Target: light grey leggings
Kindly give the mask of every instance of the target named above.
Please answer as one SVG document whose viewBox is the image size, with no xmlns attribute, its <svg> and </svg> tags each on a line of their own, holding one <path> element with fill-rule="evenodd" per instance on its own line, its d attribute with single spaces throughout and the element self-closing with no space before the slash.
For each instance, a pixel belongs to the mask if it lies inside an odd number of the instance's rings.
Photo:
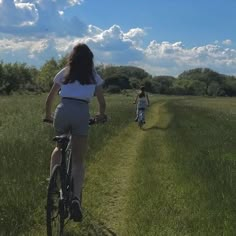
<svg viewBox="0 0 236 236">
<path fill-rule="evenodd" d="M 89 127 L 88 123 L 89 119 L 89 108 L 88 103 L 82 102 L 78 100 L 74 100 L 62 99 L 61 103 L 58 105 L 55 111 L 54 122 L 54 127 L 57 135 L 59 135 L 70 132 L 73 135 L 79 136 L 82 135 L 88 135 L 88 131 Z"/>
</svg>

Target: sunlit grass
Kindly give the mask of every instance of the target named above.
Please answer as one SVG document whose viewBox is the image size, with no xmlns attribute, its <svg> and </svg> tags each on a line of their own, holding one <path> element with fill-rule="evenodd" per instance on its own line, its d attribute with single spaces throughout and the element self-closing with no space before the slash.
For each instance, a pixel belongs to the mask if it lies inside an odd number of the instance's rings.
<svg viewBox="0 0 236 236">
<path fill-rule="evenodd" d="M 106 95 L 109 123 L 102 125 L 91 126 L 89 133 L 89 149 L 86 165 L 87 169 L 83 203 L 85 218 L 84 222 L 78 225 L 71 222 L 66 227 L 66 236 L 87 235 L 128 235 L 233 235 L 236 229 L 236 158 L 236 100 L 232 98 L 210 98 L 150 96 L 152 104 L 147 113 L 147 123 L 141 131 L 134 122 L 135 108 L 133 104 L 134 94 L 125 95 Z M 0 97 L 0 197 L 0 235 L 45 235 L 45 204 L 50 155 L 54 145 L 52 141 L 53 129 L 49 125 L 42 123 L 44 104 L 46 95 L 20 95 L 22 96 Z M 97 113 L 96 100 L 91 103 L 91 114 Z"/>
<path fill-rule="evenodd" d="M 0 164 L 1 168 L 0 175 L 0 193 L 1 197 L 0 206 L 0 234 L 12 235 L 16 235 L 22 232 L 28 232 L 31 228 L 45 224 L 45 200 L 47 184 L 46 180 L 49 174 L 49 165 L 50 157 L 53 146 L 52 138 L 54 134 L 52 127 L 42 122 L 46 95 L 20 95 L 22 96 L 1 97 L 0 102 Z M 88 160 L 92 160 L 96 152 L 106 144 L 106 140 L 117 134 L 133 120 L 135 109 L 132 103 L 133 99 L 133 94 L 128 96 L 120 95 L 114 96 L 106 95 L 107 105 L 107 113 L 109 117 L 109 122 L 105 125 L 91 127 L 89 139 L 89 149 Z M 97 112 L 97 106 L 94 100 L 91 105 L 91 116 Z"/>
<path fill-rule="evenodd" d="M 217 99 L 216 101 L 205 99 L 186 99 L 167 103 L 165 107 L 160 108 L 159 116 L 155 125 L 149 131 L 140 150 L 139 161 L 136 168 L 137 173 L 133 183 L 133 192 L 136 192 L 131 197 L 130 220 L 127 227 L 128 235 L 234 235 L 236 227 L 235 221 L 236 217 L 236 126 L 235 120 L 236 116 L 228 113 L 227 109 L 225 109 L 225 100 Z M 236 101 L 231 99 L 231 106 L 226 106 L 235 112 Z M 165 120 L 172 121 L 167 125 L 162 125 Z"/>
</svg>

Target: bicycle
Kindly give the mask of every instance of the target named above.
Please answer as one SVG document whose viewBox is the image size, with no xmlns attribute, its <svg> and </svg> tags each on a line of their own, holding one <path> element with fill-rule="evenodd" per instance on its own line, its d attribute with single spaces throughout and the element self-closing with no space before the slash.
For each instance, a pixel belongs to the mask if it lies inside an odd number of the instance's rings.
<svg viewBox="0 0 236 236">
<path fill-rule="evenodd" d="M 56 136 L 52 139 L 58 143 L 61 153 L 61 165 L 55 165 L 52 171 L 49 182 L 48 186 L 47 197 L 46 214 L 47 234 L 48 236 L 52 236 L 56 235 L 62 236 L 64 231 L 64 227 L 70 219 L 71 206 L 73 195 L 73 180 L 71 175 L 72 161 L 71 139 L 71 135 L 63 134 L 65 135 Z M 102 121 L 97 121 L 96 118 L 90 118 L 89 125 L 93 125 Z M 43 122 L 52 123 L 52 120 L 45 120 Z M 80 199 L 82 201 L 82 194 Z"/>
<path fill-rule="evenodd" d="M 137 115 L 138 121 L 137 119 L 138 123 L 138 125 L 141 129 L 144 124 L 145 124 L 144 115 L 145 109 L 143 108 L 139 108 L 138 111 L 138 117 Z"/>
</svg>

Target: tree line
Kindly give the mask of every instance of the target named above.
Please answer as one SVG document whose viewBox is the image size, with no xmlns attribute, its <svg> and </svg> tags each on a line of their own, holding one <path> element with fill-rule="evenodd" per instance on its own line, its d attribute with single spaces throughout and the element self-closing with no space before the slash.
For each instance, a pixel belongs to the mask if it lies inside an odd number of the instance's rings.
<svg viewBox="0 0 236 236">
<path fill-rule="evenodd" d="M 141 85 L 145 87 L 148 92 L 171 95 L 192 95 L 215 96 L 236 96 L 236 77 L 218 73 L 208 68 L 197 68 L 185 71 L 176 77 L 165 75 L 161 75 L 155 76 L 151 75 L 143 69 L 138 67 L 130 66 L 99 65 L 95 67 L 97 71 L 105 81 L 104 84 L 104 88 L 107 92 L 116 93 L 129 89 L 138 89 Z M 66 56 L 61 59 L 57 60 L 53 58 L 45 62 L 45 64 L 39 69 L 24 63 L 8 63 L 0 62 L 0 94 L 4 94 L 9 95 L 14 92 L 47 92 L 50 88 L 53 82 L 53 79 L 57 72 L 66 65 Z"/>
</svg>

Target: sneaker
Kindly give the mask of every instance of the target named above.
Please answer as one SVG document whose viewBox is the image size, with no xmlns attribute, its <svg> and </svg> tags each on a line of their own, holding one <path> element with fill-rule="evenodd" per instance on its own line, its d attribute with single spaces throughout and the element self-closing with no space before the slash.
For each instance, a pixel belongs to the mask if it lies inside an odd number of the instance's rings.
<svg viewBox="0 0 236 236">
<path fill-rule="evenodd" d="M 72 199 L 70 214 L 71 214 L 70 218 L 74 220 L 76 222 L 81 222 L 83 218 L 81 207 L 80 200 L 76 197 L 74 197 L 73 201 Z"/>
</svg>

